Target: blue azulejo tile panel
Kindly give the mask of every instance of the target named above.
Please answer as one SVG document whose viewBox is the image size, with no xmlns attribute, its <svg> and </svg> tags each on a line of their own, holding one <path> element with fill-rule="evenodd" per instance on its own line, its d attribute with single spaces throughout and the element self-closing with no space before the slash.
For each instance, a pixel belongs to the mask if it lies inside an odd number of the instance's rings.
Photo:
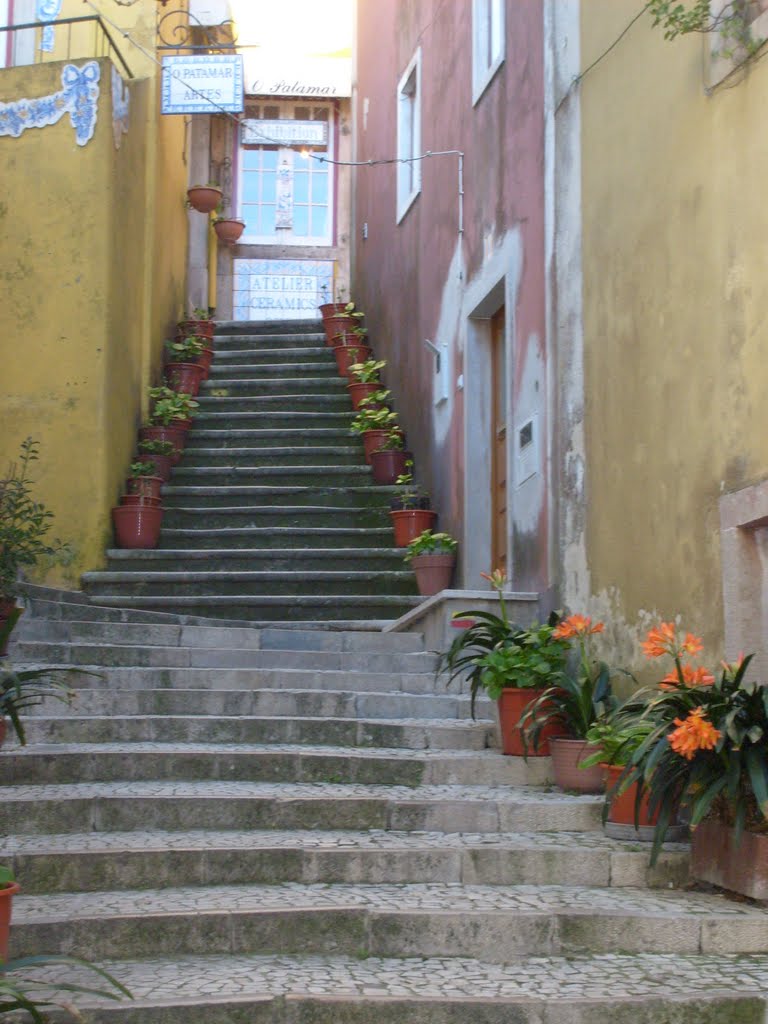
<svg viewBox="0 0 768 1024">
<path fill-rule="evenodd" d="M 247 320 L 267 320 L 306 319 L 318 315 L 318 306 L 330 300 L 333 290 L 333 278 L 334 262 L 330 260 L 277 260 L 241 259 L 234 262 L 234 277 L 233 306 L 235 318 Z"/>
</svg>

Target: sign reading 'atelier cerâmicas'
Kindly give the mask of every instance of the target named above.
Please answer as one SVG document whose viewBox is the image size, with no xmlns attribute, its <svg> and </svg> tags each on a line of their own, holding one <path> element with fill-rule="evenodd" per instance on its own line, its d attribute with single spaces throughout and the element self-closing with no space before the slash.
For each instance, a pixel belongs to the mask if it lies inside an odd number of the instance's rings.
<svg viewBox="0 0 768 1024">
<path fill-rule="evenodd" d="M 223 112 L 238 113 L 244 111 L 243 66 L 242 55 L 203 55 L 199 56 L 163 56 L 162 77 L 162 114 L 214 113 Z"/>
</svg>

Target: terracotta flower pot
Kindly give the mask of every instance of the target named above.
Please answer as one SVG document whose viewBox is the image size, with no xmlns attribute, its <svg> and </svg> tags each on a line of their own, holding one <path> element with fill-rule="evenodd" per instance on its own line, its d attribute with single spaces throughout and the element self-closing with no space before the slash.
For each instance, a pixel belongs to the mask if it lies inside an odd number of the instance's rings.
<svg viewBox="0 0 768 1024">
<path fill-rule="evenodd" d="M 242 235 L 245 228 L 245 221 L 232 218 L 219 220 L 214 223 L 214 229 L 219 240 L 225 244 L 232 245 L 236 243 Z"/>
<path fill-rule="evenodd" d="M 153 425 L 140 428 L 138 437 L 142 440 L 147 440 L 170 441 L 174 446 L 176 453 L 170 456 L 172 465 L 176 465 L 181 457 L 184 447 L 186 439 L 186 431 L 175 426 Z"/>
<path fill-rule="evenodd" d="M 362 400 L 370 396 L 383 387 L 380 383 L 370 383 L 354 382 L 347 385 L 354 411 L 358 409 Z M 381 407 L 380 404 L 368 405 L 368 408 L 374 408 Z"/>
<path fill-rule="evenodd" d="M 12 881 L 0 889 L 0 961 L 7 961 L 8 957 L 8 948 L 13 896 L 20 891 L 20 887 L 18 883 Z"/>
<path fill-rule="evenodd" d="M 390 432 L 385 429 L 363 431 L 362 437 L 366 463 L 372 465 L 372 456 L 373 452 L 381 450 Z"/>
<path fill-rule="evenodd" d="M 360 335 L 352 331 L 344 331 L 335 335 L 331 342 L 333 346 L 341 345 L 350 346 L 370 346 L 370 342 L 367 335 Z"/>
<path fill-rule="evenodd" d="M 529 688 L 505 687 L 497 702 L 502 745 L 502 752 L 506 755 L 523 756 L 525 752 L 522 733 L 519 723 L 528 706 L 540 697 L 545 688 Z M 562 735 L 563 727 L 557 722 L 549 722 L 541 732 L 537 750 L 528 749 L 528 757 L 548 756 L 550 752 L 549 741 L 558 734 Z"/>
<path fill-rule="evenodd" d="M 365 346 L 359 344 L 355 346 L 334 346 L 333 350 L 336 361 L 339 374 L 343 377 L 349 377 L 349 367 L 356 363 L 365 361 L 371 357 L 371 349 Z"/>
<path fill-rule="evenodd" d="M 160 507 L 162 504 L 162 499 L 159 497 L 155 497 L 136 494 L 123 494 L 120 498 L 120 502 L 121 506 L 129 506 L 142 505 L 148 507 Z"/>
<path fill-rule="evenodd" d="M 0 599 L 0 627 L 4 626 L 13 611 L 16 607 L 16 602 L 14 598 Z M 9 637 L 4 644 L 0 644 L 0 656 L 6 656 Z"/>
<path fill-rule="evenodd" d="M 601 793 L 604 789 L 604 769 L 599 765 L 584 769 L 578 767 L 580 762 L 590 755 L 597 752 L 599 748 L 588 743 L 584 740 L 561 736 L 554 736 L 549 741 L 555 782 L 561 789 L 583 793 Z"/>
<path fill-rule="evenodd" d="M 159 538 L 164 509 L 160 506 L 150 505 L 140 503 L 123 505 L 112 509 L 113 524 L 115 531 L 115 539 L 117 547 L 129 549 L 148 549 L 157 547 Z"/>
<path fill-rule="evenodd" d="M 165 364 L 163 372 L 164 378 L 170 388 L 196 397 L 199 391 L 200 385 L 205 375 L 205 368 L 202 362 L 174 362 Z"/>
<path fill-rule="evenodd" d="M 343 302 L 339 302 L 335 303 L 328 303 L 320 305 L 319 309 L 322 319 L 325 320 L 332 316 L 343 315 L 347 304 Z"/>
<path fill-rule="evenodd" d="M 391 485 L 396 483 L 397 477 L 406 472 L 406 462 L 412 458 L 412 454 L 402 449 L 379 449 L 370 452 L 370 464 L 372 468 L 373 482 L 378 485 Z"/>
<path fill-rule="evenodd" d="M 161 488 L 164 481 L 161 476 L 141 476 L 129 478 L 126 482 L 126 494 L 160 499 Z"/>
<path fill-rule="evenodd" d="M 178 323 L 178 331 L 177 336 L 179 340 L 189 336 L 195 336 L 212 339 L 214 334 L 215 324 L 213 320 L 198 320 L 190 319 Z"/>
<path fill-rule="evenodd" d="M 154 475 L 160 478 L 164 482 L 169 480 L 173 463 L 173 457 L 170 455 L 163 455 L 146 453 L 142 453 L 139 457 L 141 461 L 151 462 L 154 467 Z"/>
<path fill-rule="evenodd" d="M 359 319 L 345 314 L 337 314 L 323 320 L 323 326 L 326 336 L 327 344 L 332 346 L 335 335 L 348 331 L 359 325 Z"/>
<path fill-rule="evenodd" d="M 610 800 L 610 808 L 607 821 L 617 824 L 635 826 L 635 805 L 637 793 L 637 783 L 632 783 L 623 793 L 610 796 L 626 766 L 605 764 L 601 766 L 603 770 L 606 795 Z M 648 812 L 648 795 L 646 791 L 641 804 L 638 822 L 641 827 L 654 826 L 658 818 L 658 814 L 650 816 Z"/>
<path fill-rule="evenodd" d="M 393 524 L 395 547 L 405 547 L 426 529 L 434 529 L 437 521 L 437 513 L 428 509 L 398 509 L 388 512 Z"/>
<path fill-rule="evenodd" d="M 691 832 L 691 877 L 746 896 L 756 900 L 768 901 L 768 835 L 744 831 L 737 845 L 733 828 L 713 820 L 705 820 Z"/>
<path fill-rule="evenodd" d="M 456 559 L 454 554 L 435 554 L 414 555 L 410 563 L 415 573 L 419 594 L 423 596 L 431 596 L 449 587 L 453 573 Z"/>
<path fill-rule="evenodd" d="M 220 188 L 213 186 L 193 186 L 187 190 L 187 195 L 189 203 L 196 211 L 203 213 L 208 214 L 215 210 L 221 201 L 223 196 L 223 192 Z"/>
</svg>

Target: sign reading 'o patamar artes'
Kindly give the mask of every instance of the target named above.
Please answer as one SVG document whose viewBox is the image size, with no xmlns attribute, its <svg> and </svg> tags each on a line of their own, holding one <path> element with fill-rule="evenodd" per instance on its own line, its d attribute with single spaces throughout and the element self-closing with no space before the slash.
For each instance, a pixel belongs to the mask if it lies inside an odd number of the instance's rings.
<svg viewBox="0 0 768 1024">
<path fill-rule="evenodd" d="M 201 55 L 197 56 L 163 56 L 162 77 L 162 102 L 161 109 L 163 114 L 215 113 L 224 111 L 234 113 L 242 112 L 244 108 L 243 69 L 242 55 Z"/>
</svg>

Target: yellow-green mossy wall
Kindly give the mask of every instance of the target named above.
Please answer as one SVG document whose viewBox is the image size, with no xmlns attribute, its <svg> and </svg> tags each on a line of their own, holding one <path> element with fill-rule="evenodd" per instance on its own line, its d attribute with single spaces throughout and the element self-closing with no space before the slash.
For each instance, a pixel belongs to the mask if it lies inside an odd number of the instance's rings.
<svg viewBox="0 0 768 1024">
<path fill-rule="evenodd" d="M 706 95 L 703 77 L 706 41 L 697 35 L 667 42 L 646 13 L 581 82 L 583 281 L 588 510 L 587 551 L 594 610 L 636 642 L 652 619 L 681 617 L 684 626 L 704 635 L 710 658 L 721 657 L 723 628 L 718 501 L 721 495 L 768 476 L 768 367 L 765 358 L 768 275 L 762 195 L 768 174 L 768 137 L 763 126 L 768 94 L 768 62 L 761 62 Z M 583 68 L 604 52 L 638 12 L 632 0 L 589 0 L 581 5 Z M 621 654 L 637 661 L 638 647 L 628 642 Z"/>
</svg>

